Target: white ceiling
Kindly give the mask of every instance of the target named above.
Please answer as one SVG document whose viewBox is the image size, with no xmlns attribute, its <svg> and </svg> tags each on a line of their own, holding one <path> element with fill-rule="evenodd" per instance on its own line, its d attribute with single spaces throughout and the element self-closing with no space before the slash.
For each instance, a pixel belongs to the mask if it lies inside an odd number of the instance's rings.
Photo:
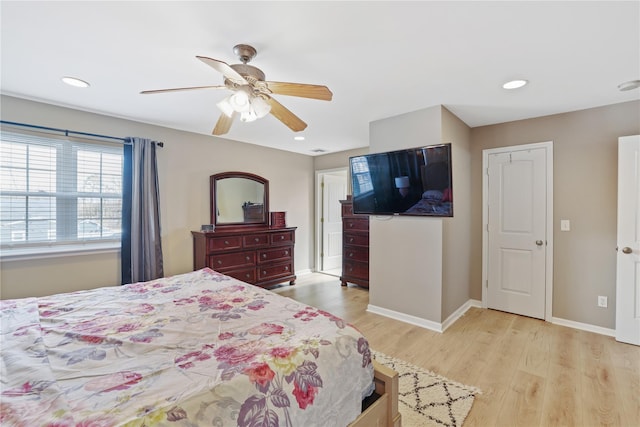
<svg viewBox="0 0 640 427">
<path fill-rule="evenodd" d="M 267 80 L 327 85 L 334 94 L 331 102 L 283 96 L 274 97 L 308 124 L 303 142 L 293 141 L 294 133 L 271 115 L 252 123 L 235 122 L 226 138 L 311 155 L 316 148 L 332 152 L 368 146 L 368 128 L 371 121 L 442 104 L 471 127 L 523 119 L 640 99 L 640 89 L 624 92 L 617 89 L 619 83 L 640 78 L 640 1 L 592 1 L 484 2 L 382 1 L 324 2 L 244 1 L 42 2 L 1 1 L 1 90 L 3 94 L 209 135 L 220 113 L 215 104 L 229 93 L 225 90 L 204 90 L 140 96 L 142 90 L 177 87 L 223 84 L 221 75 L 194 57 L 199 55 L 237 64 L 232 48 L 239 43 L 252 44 L 259 52 L 251 64 L 265 71 Z M 500 85 L 513 77 L 528 79 L 531 84 L 518 91 L 505 91 Z M 86 90 L 69 87 L 59 80 L 68 74 L 92 83 Z M 92 132 L 79 124 L 75 130 Z"/>
</svg>

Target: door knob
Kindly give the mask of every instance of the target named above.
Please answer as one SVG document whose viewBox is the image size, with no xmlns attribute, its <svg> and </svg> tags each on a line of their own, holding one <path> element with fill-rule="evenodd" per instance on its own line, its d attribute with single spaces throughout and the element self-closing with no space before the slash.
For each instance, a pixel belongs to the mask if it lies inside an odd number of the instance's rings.
<svg viewBox="0 0 640 427">
<path fill-rule="evenodd" d="M 623 253 L 626 254 L 630 254 L 634 251 L 629 247 L 624 247 L 622 250 Z"/>
<path fill-rule="evenodd" d="M 543 245 L 543 241 L 541 240 L 536 240 L 536 245 L 541 246 Z"/>
</svg>

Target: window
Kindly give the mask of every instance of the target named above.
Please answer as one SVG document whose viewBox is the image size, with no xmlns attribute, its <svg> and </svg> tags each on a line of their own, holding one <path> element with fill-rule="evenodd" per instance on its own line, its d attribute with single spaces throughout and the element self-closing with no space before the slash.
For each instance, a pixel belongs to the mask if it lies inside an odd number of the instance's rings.
<svg viewBox="0 0 640 427">
<path fill-rule="evenodd" d="M 353 191 L 354 196 L 368 193 L 374 190 L 369 170 L 369 166 L 366 158 L 362 156 L 360 157 L 355 157 L 351 159 L 351 168 L 354 180 L 353 185 L 354 186 Z"/>
<path fill-rule="evenodd" d="M 0 139 L 0 242 L 1 248 L 38 247 L 83 242 L 119 241 L 122 223 L 122 191 L 123 145 L 44 134 L 8 132 L 3 130 Z"/>
</svg>

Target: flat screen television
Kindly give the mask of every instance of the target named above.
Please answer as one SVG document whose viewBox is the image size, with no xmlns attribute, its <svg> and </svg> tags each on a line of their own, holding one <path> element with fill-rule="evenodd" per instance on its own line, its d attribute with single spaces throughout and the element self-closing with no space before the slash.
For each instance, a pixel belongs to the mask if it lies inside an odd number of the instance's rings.
<svg viewBox="0 0 640 427">
<path fill-rule="evenodd" d="M 451 144 L 447 143 L 360 156 L 350 157 L 350 167 L 352 186 L 353 211 L 357 214 L 382 215 L 402 215 L 448 217 L 453 217 L 452 169 Z"/>
</svg>

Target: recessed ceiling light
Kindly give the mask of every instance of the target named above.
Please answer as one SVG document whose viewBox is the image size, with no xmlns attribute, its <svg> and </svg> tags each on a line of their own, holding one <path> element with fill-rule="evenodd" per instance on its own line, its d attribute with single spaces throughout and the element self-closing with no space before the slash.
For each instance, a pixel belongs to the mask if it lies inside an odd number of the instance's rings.
<svg viewBox="0 0 640 427">
<path fill-rule="evenodd" d="M 519 80 L 514 80 L 504 83 L 503 86 L 504 89 L 516 89 L 525 86 L 528 82 L 529 81 L 525 80 L 517 79 Z"/>
<path fill-rule="evenodd" d="M 89 87 L 90 85 L 89 83 L 80 79 L 66 76 L 61 79 L 63 82 L 71 86 L 83 88 Z"/>
<path fill-rule="evenodd" d="M 306 139 L 305 138 L 304 136 L 296 136 L 295 135 L 294 140 L 298 141 L 302 141 Z"/>
<path fill-rule="evenodd" d="M 617 88 L 621 91 L 626 91 L 635 89 L 639 87 L 640 87 L 640 80 L 631 80 L 633 81 L 629 81 L 619 84 Z"/>
</svg>

